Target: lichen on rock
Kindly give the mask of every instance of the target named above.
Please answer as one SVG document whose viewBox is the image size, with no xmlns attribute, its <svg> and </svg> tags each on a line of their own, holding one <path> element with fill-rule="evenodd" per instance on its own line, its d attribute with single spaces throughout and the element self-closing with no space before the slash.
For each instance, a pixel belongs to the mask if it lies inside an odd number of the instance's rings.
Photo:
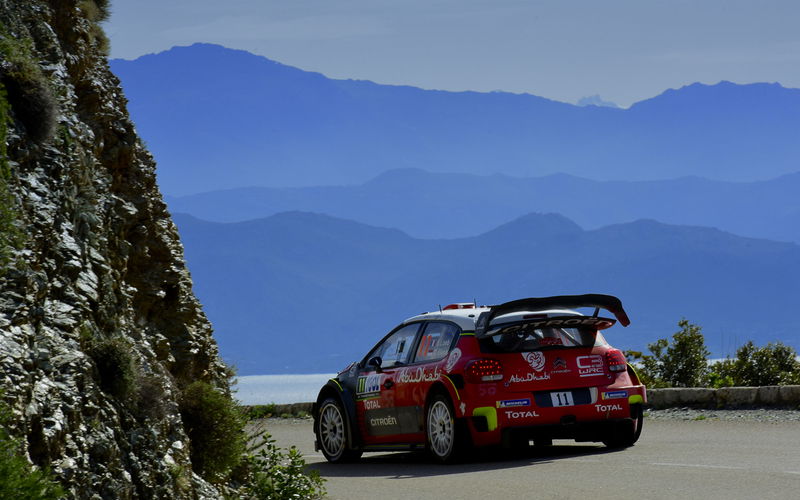
<svg viewBox="0 0 800 500">
<path fill-rule="evenodd" d="M 3 164 L 8 168 L 6 206 L 12 215 L 11 228 L 22 236 L 12 244 L 0 239 L 10 256 L 0 277 L 0 387 L 14 415 L 13 433 L 24 439 L 27 456 L 34 465 L 49 466 L 72 498 L 190 498 L 219 497 L 219 491 L 191 471 L 190 446 L 176 401 L 183 387 L 199 379 L 227 392 L 227 369 L 220 361 L 210 325 L 192 291 L 192 284 L 179 239 L 156 184 L 154 161 L 140 141 L 126 111 L 126 102 L 117 79 L 108 69 L 103 38 L 97 26 L 98 14 L 83 0 L 0 0 L 0 81 L 7 119 L 3 141 Z M 130 377 L 128 386 L 118 384 L 120 376 Z"/>
</svg>

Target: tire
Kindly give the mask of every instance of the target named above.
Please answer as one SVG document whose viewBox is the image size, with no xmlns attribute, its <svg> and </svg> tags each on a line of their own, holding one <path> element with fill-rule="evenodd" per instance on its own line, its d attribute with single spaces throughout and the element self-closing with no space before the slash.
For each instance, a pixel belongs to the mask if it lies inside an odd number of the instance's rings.
<svg viewBox="0 0 800 500">
<path fill-rule="evenodd" d="M 460 454 L 466 446 L 466 442 L 454 416 L 455 415 L 451 401 L 446 395 L 436 394 L 431 398 L 426 411 L 425 425 L 428 451 L 440 463 L 452 463 L 462 458 Z"/>
<path fill-rule="evenodd" d="M 357 460 L 361 455 L 361 451 L 348 449 L 348 428 L 347 415 L 342 405 L 338 399 L 328 398 L 321 402 L 316 429 L 316 436 L 322 452 L 326 459 L 332 463 L 339 463 Z"/>
<path fill-rule="evenodd" d="M 631 413 L 632 419 L 630 422 L 626 422 L 611 435 L 602 441 L 608 448 L 626 448 L 634 445 L 638 440 L 641 434 L 643 425 L 643 409 L 641 404 L 636 404 L 631 406 Z"/>
</svg>

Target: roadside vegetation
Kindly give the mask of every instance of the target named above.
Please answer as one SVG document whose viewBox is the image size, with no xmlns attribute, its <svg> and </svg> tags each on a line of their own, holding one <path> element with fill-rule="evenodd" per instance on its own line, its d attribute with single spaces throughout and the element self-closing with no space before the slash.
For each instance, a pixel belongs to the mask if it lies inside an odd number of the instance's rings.
<svg viewBox="0 0 800 500">
<path fill-rule="evenodd" d="M 322 499 L 326 494 L 323 479 L 316 470 L 307 470 L 305 461 L 297 448 L 293 446 L 284 451 L 276 445 L 270 434 L 260 425 L 256 427 L 255 438 L 249 443 L 248 452 L 244 461 L 244 468 L 247 474 L 245 484 L 243 489 L 249 498 L 264 499 Z"/>
<path fill-rule="evenodd" d="M 286 410 L 292 406 L 290 405 L 278 405 L 274 403 L 269 403 L 271 404 L 264 405 L 242 406 L 246 420 L 257 420 L 267 418 L 298 418 L 302 419 L 311 417 L 310 413 L 304 410 L 288 411 Z"/>
<path fill-rule="evenodd" d="M 55 500 L 64 496 L 64 492 L 60 485 L 53 478 L 49 470 L 45 469 L 34 468 L 24 456 L 22 444 L 9 433 L 10 409 L 0 398 L 0 498 L 6 499 L 29 500 Z"/>
<path fill-rule="evenodd" d="M 203 381 L 196 381 L 184 388 L 180 402 L 180 410 L 190 441 L 190 454 L 194 470 L 206 480 L 224 487 L 231 487 L 244 497 L 262 500 L 299 498 L 308 499 L 322 498 L 325 494 L 324 481 L 317 471 L 307 470 L 305 461 L 295 446 L 285 450 L 278 447 L 263 426 L 256 426 L 255 430 L 248 433 L 244 426 L 252 417 L 229 396 Z M 269 407 L 263 407 L 256 418 L 267 416 Z"/>
<path fill-rule="evenodd" d="M 701 327 L 683 319 L 678 324 L 680 329 L 669 339 L 660 339 L 653 343 L 647 344 L 650 354 L 634 351 L 627 351 L 628 360 L 637 367 L 637 371 L 642 381 L 650 388 L 681 387 L 705 387 L 716 388 L 736 386 L 748 386 L 789 385 L 800 384 L 800 363 L 797 359 L 797 352 L 791 347 L 778 342 L 759 347 L 750 341 L 738 348 L 734 357 L 714 362 L 709 362 L 709 351 L 706 346 Z"/>
</svg>

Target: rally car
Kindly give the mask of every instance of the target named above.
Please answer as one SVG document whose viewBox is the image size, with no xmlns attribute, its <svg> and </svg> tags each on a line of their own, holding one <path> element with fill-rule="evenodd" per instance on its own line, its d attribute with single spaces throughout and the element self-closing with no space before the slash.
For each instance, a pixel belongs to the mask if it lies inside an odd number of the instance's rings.
<svg viewBox="0 0 800 500">
<path fill-rule="evenodd" d="M 627 327 L 629 320 L 619 299 L 608 295 L 584 295 L 521 299 L 489 307 L 460 302 L 409 318 L 388 333 L 361 361 L 352 363 L 322 388 L 313 409 L 315 446 L 331 462 L 355 460 L 365 451 L 411 450 L 426 449 L 442 463 L 463 457 L 462 451 L 474 446 L 500 445 L 507 446 L 551 445 L 553 439 L 572 439 L 582 442 L 601 442 L 610 447 L 631 447 L 641 434 L 646 391 L 622 351 L 611 347 L 600 332 L 618 322 Z M 599 316 L 600 308 L 610 312 L 616 319 Z M 580 308 L 593 308 L 593 313 L 581 314 Z"/>
</svg>

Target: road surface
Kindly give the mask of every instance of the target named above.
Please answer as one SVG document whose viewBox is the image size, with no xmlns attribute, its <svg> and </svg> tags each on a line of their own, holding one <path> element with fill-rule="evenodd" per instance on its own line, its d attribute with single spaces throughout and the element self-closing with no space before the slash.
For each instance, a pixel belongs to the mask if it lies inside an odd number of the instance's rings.
<svg viewBox="0 0 800 500">
<path fill-rule="evenodd" d="M 800 499 L 800 423 L 796 422 L 655 421 L 646 419 L 642 437 L 634 447 L 620 451 L 609 451 L 600 444 L 582 444 L 557 440 L 552 448 L 535 449 L 516 455 L 497 450 L 477 451 L 473 459 L 458 465 L 438 465 L 422 453 L 368 453 L 356 464 L 328 464 L 320 453 L 314 451 L 311 421 L 272 420 L 267 421 L 267 429 L 282 447 L 297 445 L 309 465 L 325 477 L 329 498 L 334 500 L 421 499 L 495 500 L 526 499 L 704 499 Z"/>
</svg>

